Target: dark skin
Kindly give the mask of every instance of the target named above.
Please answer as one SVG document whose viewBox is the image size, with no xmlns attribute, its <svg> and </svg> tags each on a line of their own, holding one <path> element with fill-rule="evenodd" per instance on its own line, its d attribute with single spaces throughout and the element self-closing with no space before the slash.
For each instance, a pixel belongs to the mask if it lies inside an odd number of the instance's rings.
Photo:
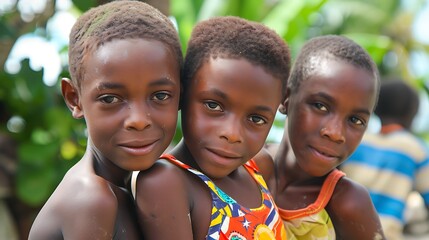
<svg viewBox="0 0 429 240">
<path fill-rule="evenodd" d="M 276 145 L 270 145 L 258 154 L 256 160 L 280 209 L 295 210 L 305 208 L 316 200 L 326 176 L 353 152 L 361 140 L 374 107 L 376 96 L 376 83 L 372 74 L 349 64 L 333 59 L 319 59 L 318 67 L 308 79 L 303 81 L 297 91 L 293 93 L 288 89 L 286 101 L 281 105 L 280 110 L 287 115 L 285 131 L 281 143 Z M 384 239 L 384 234 L 381 227 L 379 219 L 366 189 L 362 186 L 343 176 L 337 184 L 333 194 L 326 208 L 335 228 L 336 239 L 358 240 L 363 239 Z"/>
<path fill-rule="evenodd" d="M 242 165 L 253 157 L 262 148 L 274 120 L 277 107 L 281 100 L 281 81 L 266 72 L 262 67 L 253 65 L 244 59 L 230 59 L 216 58 L 204 63 L 197 71 L 183 100 L 182 111 L 182 122 L 184 138 L 170 153 L 186 164 L 200 171 L 212 179 L 217 186 L 243 206 L 253 208 L 261 206 L 262 196 L 258 185 Z M 137 195 L 136 199 L 145 238 L 150 239 L 205 239 L 210 224 L 212 204 L 212 198 L 208 188 L 203 181 L 196 176 L 180 168 L 165 160 L 159 160 L 152 168 L 139 174 L 137 180 Z M 257 90 L 258 96 L 248 97 Z"/>
<path fill-rule="evenodd" d="M 104 44 L 85 60 L 86 72 L 79 89 L 67 79 L 62 79 L 62 94 L 74 118 L 84 118 L 88 128 L 88 142 L 86 152 L 80 161 L 70 169 L 38 215 L 32 227 L 29 239 L 143 239 L 138 225 L 133 198 L 128 188 L 132 171 L 146 169 L 153 165 L 159 156 L 168 146 L 175 132 L 180 89 L 179 70 L 178 64 L 168 48 L 159 42 L 140 39 L 113 40 Z"/>
</svg>

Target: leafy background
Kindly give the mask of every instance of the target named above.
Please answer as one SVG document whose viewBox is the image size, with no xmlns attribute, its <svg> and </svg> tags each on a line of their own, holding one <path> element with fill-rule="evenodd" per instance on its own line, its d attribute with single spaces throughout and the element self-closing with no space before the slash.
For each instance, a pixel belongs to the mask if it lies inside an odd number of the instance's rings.
<svg viewBox="0 0 429 240">
<path fill-rule="evenodd" d="M 414 53 L 428 57 L 429 45 L 417 40 L 412 33 L 412 25 L 421 8 L 429 1 L 369 0 L 196 0 L 152 0 L 147 2 L 153 5 L 169 16 L 173 16 L 177 24 L 184 51 L 192 29 L 196 22 L 213 16 L 232 15 L 263 23 L 275 30 L 285 39 L 290 46 L 293 59 L 306 40 L 312 37 L 325 34 L 343 34 L 353 39 L 367 49 L 378 65 L 382 76 L 398 76 L 413 86 L 423 95 L 429 96 L 429 70 L 423 73 L 415 71 L 411 59 Z M 11 74 L 0 68 L 0 181 L 0 186 L 9 191 L 0 196 L 8 201 L 11 210 L 17 220 L 21 239 L 27 239 L 28 230 L 37 212 L 55 188 L 67 170 L 79 159 L 85 148 L 85 126 L 83 121 L 73 119 L 62 98 L 58 82 L 52 86 L 47 85 L 42 81 L 44 69 L 34 69 L 28 59 L 23 59 L 19 72 Z M 0 9 L 0 65 L 4 66 L 15 43 L 24 35 L 31 34 L 50 40 L 54 34 L 47 29 L 47 24 L 57 13 L 56 0 L 46 0 L 46 6 L 42 11 L 26 17 L 19 9 L 19 4 L 26 0 L 12 1 L 9 9 L 5 10 Z M 68 10 L 77 17 L 91 7 L 107 2 L 100 0 L 72 0 L 73 6 Z M 63 69 L 58 78 L 68 75 L 66 56 L 61 63 Z M 281 131 L 283 120 L 280 116 L 273 125 L 273 130 Z M 428 128 L 415 133 L 429 141 Z M 60 50 L 61 55 L 67 55 L 67 45 Z M 180 124 L 178 130 L 174 143 L 180 139 Z M 269 141 L 276 141 L 275 135 L 270 135 Z"/>
</svg>

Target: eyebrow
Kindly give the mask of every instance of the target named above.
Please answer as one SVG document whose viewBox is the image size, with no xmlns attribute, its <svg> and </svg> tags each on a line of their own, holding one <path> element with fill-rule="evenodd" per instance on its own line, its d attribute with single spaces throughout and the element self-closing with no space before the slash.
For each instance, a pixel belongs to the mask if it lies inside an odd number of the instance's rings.
<svg viewBox="0 0 429 240">
<path fill-rule="evenodd" d="M 97 89 L 99 90 L 114 89 L 121 89 L 125 88 L 123 84 L 122 83 L 106 82 L 102 82 L 97 85 Z M 153 87 L 154 86 L 161 86 L 170 85 L 172 86 L 177 84 L 168 77 L 164 77 L 150 83 L 149 86 Z"/>
<path fill-rule="evenodd" d="M 201 92 L 201 93 L 203 96 L 209 94 L 214 94 L 218 96 L 223 99 L 228 100 L 228 96 L 223 92 L 218 89 L 212 88 L 214 89 L 209 89 L 211 90 Z M 272 112 L 273 110 L 272 108 L 267 106 L 262 105 L 258 105 L 254 108 L 258 111 Z"/>
<path fill-rule="evenodd" d="M 318 96 L 324 98 L 333 103 L 335 103 L 337 102 L 334 98 L 327 94 L 323 92 L 317 92 L 317 93 L 310 95 L 313 96 Z M 353 110 L 358 113 L 362 113 L 367 115 L 371 115 L 370 111 L 368 109 L 364 108 L 360 108 Z"/>
</svg>

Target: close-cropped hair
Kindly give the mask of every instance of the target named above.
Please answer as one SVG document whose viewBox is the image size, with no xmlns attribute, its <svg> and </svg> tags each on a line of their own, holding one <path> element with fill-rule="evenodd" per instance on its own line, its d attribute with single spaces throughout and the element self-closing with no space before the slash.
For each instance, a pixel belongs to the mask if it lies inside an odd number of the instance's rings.
<svg viewBox="0 0 429 240">
<path fill-rule="evenodd" d="M 417 112 L 419 105 L 419 97 L 417 91 L 410 86 L 401 79 L 384 79 L 381 84 L 378 104 L 375 110 L 375 114 L 381 118 L 388 118 L 401 119 L 407 117 L 413 119 Z"/>
<path fill-rule="evenodd" d="M 380 79 L 377 66 L 365 49 L 352 40 L 344 36 L 336 35 L 327 35 L 315 37 L 305 43 L 297 57 L 292 70 L 288 85 L 292 92 L 296 92 L 299 88 L 300 84 L 316 73 L 317 66 L 314 60 L 329 59 L 333 59 L 354 65 L 355 67 L 366 70 L 373 75 L 377 83 L 377 93 L 380 85 Z"/>
<path fill-rule="evenodd" d="M 141 39 L 158 41 L 164 44 L 176 58 L 179 66 L 181 68 L 183 60 L 181 47 L 177 31 L 170 19 L 155 8 L 143 2 L 123 0 L 110 2 L 96 7 L 89 10 L 79 17 L 77 21 L 72 28 L 69 38 L 69 69 L 72 82 L 76 87 L 80 88 L 80 83 L 85 79 L 85 58 L 91 55 L 101 46 L 113 40 L 122 39 Z"/>
<path fill-rule="evenodd" d="M 185 58 L 184 68 L 182 76 L 182 80 L 184 84 L 184 90 L 185 92 L 190 82 L 199 68 L 211 59 L 221 58 L 236 59 L 244 59 L 257 66 L 261 67 L 268 73 L 282 81 L 282 95 L 284 95 L 290 71 L 290 51 L 285 41 L 275 32 L 263 24 L 254 22 L 237 17 L 229 16 L 212 18 L 198 23 L 194 28 L 189 41 L 187 51 Z"/>
</svg>

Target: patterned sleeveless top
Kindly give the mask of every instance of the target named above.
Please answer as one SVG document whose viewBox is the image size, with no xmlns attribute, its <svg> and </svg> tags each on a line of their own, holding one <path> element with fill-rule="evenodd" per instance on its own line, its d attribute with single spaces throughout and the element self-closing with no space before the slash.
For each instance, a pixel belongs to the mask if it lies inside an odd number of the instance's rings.
<svg viewBox="0 0 429 240">
<path fill-rule="evenodd" d="M 315 202 L 302 209 L 294 210 L 287 210 L 279 208 L 280 214 L 284 222 L 287 234 L 287 238 L 290 240 L 335 240 L 335 230 L 331 220 L 325 208 L 332 196 L 334 190 L 337 182 L 346 174 L 336 169 L 330 173 L 324 182 L 318 197 Z"/>
<path fill-rule="evenodd" d="M 169 160 L 172 163 L 186 170 L 199 177 L 209 188 L 212 198 L 212 206 L 211 221 L 206 239 L 211 240 L 223 239 L 236 240 L 254 239 L 258 240 L 286 239 L 286 233 L 276 205 L 275 205 L 272 197 L 268 190 L 266 184 L 261 175 L 257 173 L 257 168 L 255 163 L 251 159 L 247 164 L 243 165 L 249 173 L 258 184 L 261 190 L 262 200 L 261 206 L 257 208 L 247 208 L 240 205 L 233 199 L 214 184 L 214 182 L 198 170 L 194 169 L 178 160 L 173 156 L 165 153 L 161 158 Z"/>
</svg>

